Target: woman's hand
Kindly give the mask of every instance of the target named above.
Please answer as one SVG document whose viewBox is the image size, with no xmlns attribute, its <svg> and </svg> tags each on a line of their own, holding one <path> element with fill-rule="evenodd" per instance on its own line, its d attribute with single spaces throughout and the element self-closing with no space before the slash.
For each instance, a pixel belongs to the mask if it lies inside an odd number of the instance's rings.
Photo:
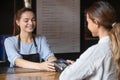
<svg viewBox="0 0 120 80">
<path fill-rule="evenodd" d="M 45 62 L 39 63 L 38 68 L 39 66 L 39 69 L 47 71 L 56 71 L 54 65 L 54 63 L 47 61 Z"/>
<path fill-rule="evenodd" d="M 67 61 L 68 64 L 72 64 L 76 61 L 71 60 L 67 60 Z"/>
</svg>

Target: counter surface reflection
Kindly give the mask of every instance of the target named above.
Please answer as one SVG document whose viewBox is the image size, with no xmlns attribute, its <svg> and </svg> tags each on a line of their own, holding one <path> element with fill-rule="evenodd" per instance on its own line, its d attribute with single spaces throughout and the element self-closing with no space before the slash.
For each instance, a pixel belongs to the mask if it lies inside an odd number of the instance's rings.
<svg viewBox="0 0 120 80">
<path fill-rule="evenodd" d="M 0 66 L 0 80 L 59 80 L 59 77 L 60 73 L 58 72 L 50 72 L 35 70 L 31 69 L 19 68 L 1 68 Z"/>
</svg>

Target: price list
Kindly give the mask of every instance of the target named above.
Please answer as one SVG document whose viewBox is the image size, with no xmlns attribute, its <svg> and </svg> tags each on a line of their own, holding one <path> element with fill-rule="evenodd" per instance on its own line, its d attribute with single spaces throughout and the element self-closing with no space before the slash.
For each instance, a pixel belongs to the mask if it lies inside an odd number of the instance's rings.
<svg viewBox="0 0 120 80">
<path fill-rule="evenodd" d="M 38 35 L 42 35 L 46 36 L 47 39 L 50 46 L 54 53 L 69 53 L 80 52 L 80 0 L 37 0 L 37 14 L 36 12 L 37 16 L 37 33 Z"/>
</svg>

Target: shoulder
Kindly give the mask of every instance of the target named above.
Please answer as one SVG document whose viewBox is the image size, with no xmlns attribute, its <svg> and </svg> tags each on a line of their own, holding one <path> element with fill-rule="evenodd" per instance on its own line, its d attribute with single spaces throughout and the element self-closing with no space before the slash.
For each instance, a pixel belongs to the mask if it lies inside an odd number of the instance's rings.
<svg viewBox="0 0 120 80">
<path fill-rule="evenodd" d="M 17 39 L 15 36 L 10 36 L 6 38 L 5 37 L 5 42 L 12 42 L 10 41 L 14 42 L 18 40 Z"/>
<path fill-rule="evenodd" d="M 85 51 L 90 51 L 90 52 L 95 50 L 97 48 L 98 44 L 95 44 L 91 46 Z"/>
<path fill-rule="evenodd" d="M 97 47 L 97 44 L 96 44 L 94 45 L 93 45 L 86 50 L 81 54 L 80 58 L 87 59 L 91 57 L 92 57 L 92 55 L 96 54 L 95 51 Z"/>
<path fill-rule="evenodd" d="M 5 46 L 12 45 L 16 45 L 18 41 L 18 40 L 15 36 L 11 36 L 6 38 L 5 37 L 4 44 Z"/>
<path fill-rule="evenodd" d="M 36 35 L 35 38 L 37 40 L 46 40 L 46 37 L 43 35 Z"/>
<path fill-rule="evenodd" d="M 90 47 L 85 51 L 83 55 L 88 57 L 89 59 L 91 56 L 91 59 L 95 59 L 99 57 L 104 57 L 109 53 L 111 53 L 109 49 L 108 48 L 109 46 L 105 46 L 107 45 L 97 43 L 97 44 L 94 45 Z M 104 47 L 108 47 L 106 48 Z"/>
</svg>

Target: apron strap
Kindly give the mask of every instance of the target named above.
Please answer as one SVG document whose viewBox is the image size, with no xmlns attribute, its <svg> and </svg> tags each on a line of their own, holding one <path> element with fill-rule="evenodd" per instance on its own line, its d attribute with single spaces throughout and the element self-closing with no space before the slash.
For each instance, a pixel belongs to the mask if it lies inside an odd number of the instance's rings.
<svg viewBox="0 0 120 80">
<path fill-rule="evenodd" d="M 20 52 L 21 42 L 20 44 L 21 40 L 20 35 L 18 37 L 18 50 L 19 54 Z M 33 40 L 35 48 L 36 48 L 36 52 L 38 53 L 38 48 L 35 40 L 35 36 L 33 36 Z M 41 49 L 41 44 L 40 47 Z M 40 42 L 41 42 L 41 41 L 40 40 Z"/>
<path fill-rule="evenodd" d="M 25 55 L 25 54 L 20 54 L 20 48 L 21 46 L 20 41 L 21 43 L 20 34 L 18 37 L 18 52 L 21 56 L 22 55 L 23 59 L 30 61 L 36 62 L 40 62 L 40 57 L 38 52 L 38 48 L 35 40 L 35 36 L 33 36 L 34 45 L 36 49 L 36 53 L 34 54 Z M 41 45 L 40 43 L 40 47 L 41 49 Z M 40 42 L 41 44 L 41 41 Z"/>
</svg>

